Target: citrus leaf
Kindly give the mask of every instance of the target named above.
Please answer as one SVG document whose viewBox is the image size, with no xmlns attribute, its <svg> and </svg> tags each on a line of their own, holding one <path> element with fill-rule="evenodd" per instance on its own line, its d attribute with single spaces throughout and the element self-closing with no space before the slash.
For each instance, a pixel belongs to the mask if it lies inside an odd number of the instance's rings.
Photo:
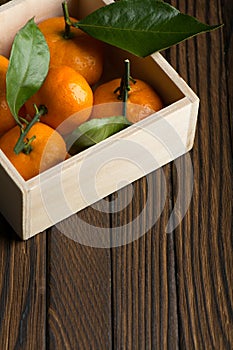
<svg viewBox="0 0 233 350">
<path fill-rule="evenodd" d="M 73 24 L 90 35 L 107 43 L 125 50 L 139 56 L 144 57 L 167 48 L 193 36 L 198 34 L 216 29 L 221 25 L 210 26 L 200 22 L 195 18 L 182 13 L 170 5 L 162 1 L 148 0 L 121 0 L 103 7 L 95 11 L 80 21 Z"/>
<path fill-rule="evenodd" d="M 12 46 L 6 80 L 7 92 L 7 102 L 12 113 L 16 120 L 18 120 L 18 112 L 23 105 L 41 86 L 46 76 L 48 71 L 50 55 L 48 47 L 44 37 L 32 18 L 26 24 L 16 35 Z"/>
<path fill-rule="evenodd" d="M 131 124 L 125 117 L 121 116 L 114 116 L 116 117 L 100 118 L 92 119 L 84 123 L 72 132 L 67 141 L 67 144 L 73 144 L 69 150 L 69 154 L 73 155 L 102 141 L 110 136 L 131 125 Z"/>
</svg>

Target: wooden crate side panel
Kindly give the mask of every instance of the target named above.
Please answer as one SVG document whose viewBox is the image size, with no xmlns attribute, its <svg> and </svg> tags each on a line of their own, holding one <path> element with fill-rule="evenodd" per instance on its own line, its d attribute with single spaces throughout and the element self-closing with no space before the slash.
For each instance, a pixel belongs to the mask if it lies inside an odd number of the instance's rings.
<svg viewBox="0 0 233 350">
<path fill-rule="evenodd" d="M 161 55 L 162 54 L 158 53 L 144 58 L 137 57 L 129 53 L 114 47 L 110 47 L 110 49 L 106 51 L 106 60 L 104 72 L 102 79 L 104 82 L 114 78 L 118 78 L 122 76 L 124 68 L 124 61 L 126 58 L 130 60 L 130 66 L 131 74 L 136 80 L 139 79 L 143 80 L 150 84 L 160 96 L 166 106 L 170 105 L 175 102 L 185 97 L 185 95 L 181 90 L 179 86 L 172 80 L 175 78 L 181 83 L 181 79 L 173 69 L 173 68 L 169 66 L 172 72 L 170 77 L 168 76 L 166 70 L 168 65 L 164 65 L 164 61 L 160 59 Z"/>
<path fill-rule="evenodd" d="M 2 31 L 0 38 L 0 54 L 8 57 L 10 52 L 11 45 L 13 41 L 15 35 L 18 30 L 23 27 L 30 18 L 34 17 L 36 23 L 40 22 L 47 18 L 62 15 L 62 0 L 39 0 L 12 0 L 5 4 L 0 7 L 0 18 L 1 28 L 4 28 L 4 32 Z M 79 0 L 77 3 L 77 0 L 68 0 L 68 5 L 70 12 L 70 14 L 78 18 L 82 18 L 100 7 L 111 2 L 112 1 L 107 1 L 95 0 L 97 1 L 89 0 Z"/>
<path fill-rule="evenodd" d="M 193 146 L 195 138 L 196 129 L 198 120 L 199 101 L 199 99 L 196 99 L 196 101 L 192 103 L 192 107 L 189 122 L 188 133 L 187 137 L 187 141 L 186 145 L 187 147 L 187 151 L 191 150 Z"/>
<path fill-rule="evenodd" d="M 28 207 L 26 216 L 28 221 L 28 225 L 24 237 L 26 239 L 33 235 L 42 231 L 46 228 L 53 225 L 101 199 L 117 190 L 155 170 L 183 154 L 187 151 L 187 141 L 189 133 L 190 118 L 192 110 L 192 104 L 185 98 L 182 103 L 184 107 L 168 112 L 163 118 L 155 119 L 153 123 L 148 117 L 148 123 L 142 127 L 139 123 L 133 126 L 134 131 L 127 133 L 120 133 L 96 146 L 92 147 L 81 154 L 72 158 L 65 163 L 60 165 L 48 172 L 43 174 L 31 182 L 32 186 L 30 190 L 30 201 Z"/>
<path fill-rule="evenodd" d="M 183 95 L 189 98 L 190 102 L 194 102 L 199 99 L 198 98 L 198 97 L 194 91 L 190 88 L 186 82 L 171 65 L 160 53 L 157 52 L 153 54 L 152 53 L 151 57 L 163 70 L 167 76 L 167 79 L 170 78 L 175 86 L 178 88 Z"/>
<path fill-rule="evenodd" d="M 35 21 L 38 22 L 46 18 L 53 16 L 61 15 L 62 11 L 61 2 L 58 0 L 51 0 L 47 1 L 43 0 L 38 1 L 36 0 L 13 0 L 8 3 L 1 6 L 0 11 L 0 21 L 2 29 L 0 39 L 0 54 L 4 55 L 8 57 L 9 55 L 11 45 L 15 35 L 18 30 L 25 25 L 30 18 L 35 17 Z"/>
<path fill-rule="evenodd" d="M 70 14 L 78 19 L 81 19 L 99 8 L 109 4 L 113 2 L 114 1 L 108 0 L 94 0 L 96 1 L 90 0 L 70 0 L 68 4 L 69 4 L 69 6 Z"/>
<path fill-rule="evenodd" d="M 27 210 L 28 224 L 24 234 L 24 239 L 28 239 L 34 235 L 41 232 L 73 214 L 73 213 L 86 207 L 87 205 L 83 200 L 80 192 L 77 192 L 79 187 L 75 186 L 75 197 L 74 194 L 74 187 L 76 184 L 77 173 L 81 163 L 77 163 L 76 167 L 70 167 L 67 171 L 63 172 L 61 167 L 56 167 L 57 171 L 55 174 L 54 171 L 52 176 L 44 181 L 37 180 L 37 185 L 33 186 L 29 193 L 30 199 L 30 205 Z M 75 207 L 70 199 L 70 195 L 75 203 Z M 36 179 L 40 179 L 39 175 Z"/>
<path fill-rule="evenodd" d="M 181 148 L 181 153 L 183 146 L 188 152 L 193 146 L 197 122 L 198 113 L 199 105 L 199 100 L 198 98 L 192 102 L 188 102 L 188 99 L 184 99 L 185 103 L 188 103 L 188 107 L 181 110 L 183 112 L 177 111 L 175 118 L 171 113 L 163 119 L 168 122 L 174 132 L 173 138 L 172 139 L 173 147 Z M 180 152 L 179 150 L 175 151 L 177 154 Z M 169 132 L 169 127 L 167 131 Z"/>
</svg>

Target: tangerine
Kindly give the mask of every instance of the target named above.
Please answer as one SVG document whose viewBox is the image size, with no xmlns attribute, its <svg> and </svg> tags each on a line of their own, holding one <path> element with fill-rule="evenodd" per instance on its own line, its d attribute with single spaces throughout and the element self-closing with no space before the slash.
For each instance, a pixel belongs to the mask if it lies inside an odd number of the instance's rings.
<svg viewBox="0 0 233 350">
<path fill-rule="evenodd" d="M 16 124 L 15 120 L 12 115 L 7 102 L 6 97 L 6 75 L 8 67 L 9 62 L 7 58 L 1 55 L 0 56 L 0 136 L 6 132 L 10 129 Z"/>
<path fill-rule="evenodd" d="M 67 154 L 65 142 L 60 134 L 47 125 L 40 122 L 33 125 L 27 134 L 27 140 L 36 135 L 36 138 L 31 142 L 32 149 L 28 155 L 21 151 L 18 155 L 14 151 L 14 147 L 20 136 L 20 129 L 18 125 L 11 129 L 0 138 L 0 148 L 5 154 L 24 179 L 27 180 L 33 177 L 59 163 L 65 159 Z"/>
<path fill-rule="evenodd" d="M 150 85 L 142 80 L 136 79 L 134 82 L 130 81 L 130 90 L 128 93 L 127 107 L 126 110 L 127 118 L 130 122 L 134 123 L 145 118 L 150 115 L 159 110 L 163 107 L 163 103 L 160 97 Z M 94 92 L 94 106 L 92 116 L 92 118 L 102 118 L 120 115 L 122 115 L 123 106 L 123 102 L 119 99 L 120 97 L 116 90 L 121 85 L 121 79 L 114 79 L 110 81 L 98 86 Z"/>
<path fill-rule="evenodd" d="M 64 135 L 74 130 L 78 126 L 87 120 L 90 116 L 93 103 L 93 94 L 92 90 L 84 77 L 72 68 L 67 66 L 62 66 L 58 67 L 51 67 L 45 80 L 38 92 L 31 97 L 25 104 L 27 111 L 31 117 L 34 115 L 34 103 L 38 106 L 45 105 L 48 111 L 46 115 L 41 117 L 41 121 L 55 129 L 59 128 L 59 132 Z"/>
<path fill-rule="evenodd" d="M 91 85 L 95 84 L 100 78 L 102 74 L 104 57 L 103 50 L 103 43 L 93 38 L 79 29 L 77 28 L 70 28 L 70 37 L 65 39 L 65 21 L 63 17 L 52 17 L 38 24 L 39 29 L 42 31 L 48 45 L 50 52 L 50 66 L 67 65 L 74 69 L 84 76 L 88 83 Z M 77 22 L 76 18 L 70 18 L 71 21 Z"/>
<path fill-rule="evenodd" d="M 6 75 L 8 67 L 9 61 L 7 58 L 1 55 L 0 56 L 0 91 L 4 90 L 2 89 L 6 90 Z"/>
</svg>

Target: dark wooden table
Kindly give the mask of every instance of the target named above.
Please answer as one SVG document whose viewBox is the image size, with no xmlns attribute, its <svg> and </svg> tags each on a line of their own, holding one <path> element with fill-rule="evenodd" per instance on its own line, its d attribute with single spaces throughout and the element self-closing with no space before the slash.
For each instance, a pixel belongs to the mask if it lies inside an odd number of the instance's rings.
<svg viewBox="0 0 233 350">
<path fill-rule="evenodd" d="M 110 249 L 93 248 L 76 243 L 61 233 L 54 227 L 25 242 L 20 241 L 5 220 L 0 215 L 0 349 L 59 349 L 218 349 L 233 349 L 233 272 L 232 193 L 232 124 L 233 102 L 233 0 L 174 0 L 170 2 L 182 11 L 210 24 L 225 23 L 224 29 L 201 35 L 164 52 L 167 59 L 200 97 L 201 103 L 194 147 L 190 154 L 194 171 L 194 188 L 190 206 L 182 222 L 172 233 L 166 233 L 166 226 L 179 189 L 177 170 L 184 167 L 185 157 L 181 157 L 176 164 L 172 163 L 133 184 L 133 198 L 123 211 L 110 214 L 89 207 L 78 214 L 79 218 L 92 225 L 109 228 L 109 236 L 113 227 L 121 227 L 139 215 L 138 229 L 143 232 L 147 221 L 160 209 L 161 182 L 165 175 L 167 190 L 165 206 L 157 222 L 140 238 L 127 245 Z M 124 207 L 132 194 L 132 187 L 128 186 L 105 199 L 110 202 L 117 198 Z M 143 215 L 142 210 L 150 194 L 150 200 Z M 132 235 L 134 230 L 130 225 L 127 234 Z M 79 235 L 86 235 L 81 225 Z M 148 193 L 147 188 L 152 189 L 153 195 Z M 183 185 L 188 180 L 183 176 Z"/>
</svg>

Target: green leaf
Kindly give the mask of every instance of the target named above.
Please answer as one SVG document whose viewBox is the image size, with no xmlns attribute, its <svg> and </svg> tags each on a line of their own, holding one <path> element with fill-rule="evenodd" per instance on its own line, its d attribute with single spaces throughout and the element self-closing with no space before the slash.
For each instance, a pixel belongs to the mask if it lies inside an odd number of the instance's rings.
<svg viewBox="0 0 233 350">
<path fill-rule="evenodd" d="M 220 25 L 209 26 L 188 15 L 180 13 L 177 9 L 162 1 L 148 0 L 121 0 L 103 7 L 97 10 L 78 22 L 73 24 L 90 35 L 102 41 L 142 57 L 147 56 L 157 51 L 160 51 L 198 34 L 216 29 L 220 27 Z"/>
<path fill-rule="evenodd" d="M 72 144 L 71 148 L 69 149 L 69 153 L 72 155 L 76 154 L 81 151 L 94 145 L 125 128 L 131 125 L 131 124 L 125 117 L 121 116 L 114 116 L 116 117 L 100 118 L 92 119 L 84 123 L 72 132 L 67 141 L 67 144 Z"/>
<path fill-rule="evenodd" d="M 7 100 L 10 110 L 17 121 L 19 121 L 18 116 L 18 112 L 23 105 L 41 86 L 47 74 L 49 65 L 50 56 L 47 44 L 43 35 L 35 23 L 34 19 L 30 19 L 23 28 L 19 30 L 15 37 L 11 51 L 10 60 L 6 78 L 7 92 Z"/>
</svg>

